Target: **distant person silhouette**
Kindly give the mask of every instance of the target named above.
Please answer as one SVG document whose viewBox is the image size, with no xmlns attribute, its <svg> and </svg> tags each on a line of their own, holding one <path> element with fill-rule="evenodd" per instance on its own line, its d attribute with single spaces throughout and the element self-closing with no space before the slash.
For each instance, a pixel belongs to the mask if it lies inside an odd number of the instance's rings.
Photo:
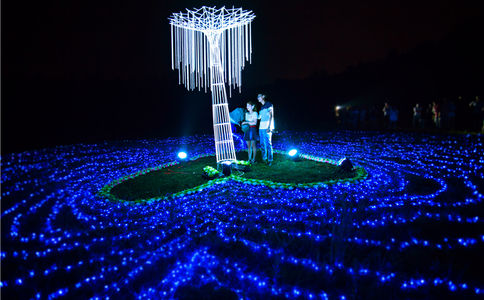
<svg viewBox="0 0 484 300">
<path fill-rule="evenodd" d="M 418 128 L 422 128 L 423 123 L 422 121 L 423 113 L 423 109 L 420 103 L 416 103 L 415 107 L 413 109 L 413 116 L 412 125 L 414 129 Z"/>
<path fill-rule="evenodd" d="M 479 97 L 480 96 L 476 96 L 474 100 L 469 103 L 469 106 L 471 110 L 472 122 L 472 130 L 479 131 L 482 125 L 482 119 L 483 113 L 482 108 L 483 110 L 483 105 Z"/>
</svg>

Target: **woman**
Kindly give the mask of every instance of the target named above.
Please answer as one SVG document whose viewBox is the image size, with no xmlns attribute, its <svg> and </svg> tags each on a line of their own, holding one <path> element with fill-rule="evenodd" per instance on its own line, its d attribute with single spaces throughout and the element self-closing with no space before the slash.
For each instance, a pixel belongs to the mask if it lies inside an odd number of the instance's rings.
<svg viewBox="0 0 484 300">
<path fill-rule="evenodd" d="M 247 105 L 247 111 L 245 115 L 245 121 L 241 125 L 248 125 L 250 129 L 246 131 L 243 138 L 247 141 L 248 153 L 248 159 L 250 163 L 255 163 L 256 152 L 257 128 L 258 114 L 256 111 L 256 107 L 254 102 L 248 100 Z"/>
</svg>

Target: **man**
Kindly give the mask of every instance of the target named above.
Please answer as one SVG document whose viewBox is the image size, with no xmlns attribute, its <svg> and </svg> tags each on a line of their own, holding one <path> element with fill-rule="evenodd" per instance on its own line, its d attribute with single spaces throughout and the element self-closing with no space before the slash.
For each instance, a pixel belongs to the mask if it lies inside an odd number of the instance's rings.
<svg viewBox="0 0 484 300">
<path fill-rule="evenodd" d="M 414 129 L 418 128 L 422 128 L 422 108 L 419 103 L 416 103 L 415 107 L 413 107 L 413 119 L 412 124 Z"/>
<path fill-rule="evenodd" d="M 272 130 L 274 130 L 274 126 L 273 107 L 272 103 L 266 101 L 266 95 L 258 94 L 257 98 L 262 106 L 260 110 L 259 117 L 260 121 L 259 130 L 259 134 L 261 145 L 262 155 L 263 161 L 267 163 L 271 167 L 273 159 L 272 136 Z"/>
<path fill-rule="evenodd" d="M 382 108 L 383 116 L 384 128 L 387 129 L 389 128 L 390 122 L 389 117 L 390 119 L 390 113 L 391 107 L 389 103 L 387 102 L 385 102 L 384 105 L 383 110 Z"/>
</svg>

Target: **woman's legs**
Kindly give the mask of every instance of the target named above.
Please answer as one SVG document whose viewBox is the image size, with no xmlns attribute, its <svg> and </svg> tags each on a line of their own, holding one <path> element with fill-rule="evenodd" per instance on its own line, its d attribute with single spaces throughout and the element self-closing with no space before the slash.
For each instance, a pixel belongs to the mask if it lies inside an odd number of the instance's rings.
<svg viewBox="0 0 484 300">
<path fill-rule="evenodd" d="M 251 144 L 252 141 L 247 141 L 247 145 L 248 157 L 248 161 L 251 161 L 252 157 L 252 153 Z"/>
<path fill-rule="evenodd" d="M 256 141 L 254 140 L 255 141 L 251 141 L 252 155 L 252 160 L 250 161 L 255 162 L 256 156 Z"/>
</svg>

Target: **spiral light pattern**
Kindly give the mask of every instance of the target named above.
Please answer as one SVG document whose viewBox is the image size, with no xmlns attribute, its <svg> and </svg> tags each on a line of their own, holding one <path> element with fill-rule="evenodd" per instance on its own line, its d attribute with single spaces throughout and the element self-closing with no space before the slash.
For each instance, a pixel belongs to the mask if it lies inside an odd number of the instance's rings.
<svg viewBox="0 0 484 300">
<path fill-rule="evenodd" d="M 291 190 L 249 185 L 231 180 L 197 192 L 168 200 L 136 205 L 106 201 L 96 194 L 103 186 L 120 177 L 174 160 L 179 146 L 188 144 L 190 156 L 212 152 L 212 136 L 102 143 L 95 145 L 72 145 L 2 156 L 2 251 L 2 294 L 6 299 L 55 298 L 174 298 L 199 291 L 240 298 L 274 297 L 311 299 L 368 297 L 407 298 L 435 296 L 463 298 L 483 295 L 482 260 L 484 237 L 482 214 L 484 160 L 482 136 L 446 136 L 341 132 L 318 133 L 286 132 L 275 138 L 274 148 L 285 150 L 290 145 L 298 145 L 299 152 L 335 159 L 346 156 L 369 172 L 369 179 L 359 183 Z"/>
</svg>

